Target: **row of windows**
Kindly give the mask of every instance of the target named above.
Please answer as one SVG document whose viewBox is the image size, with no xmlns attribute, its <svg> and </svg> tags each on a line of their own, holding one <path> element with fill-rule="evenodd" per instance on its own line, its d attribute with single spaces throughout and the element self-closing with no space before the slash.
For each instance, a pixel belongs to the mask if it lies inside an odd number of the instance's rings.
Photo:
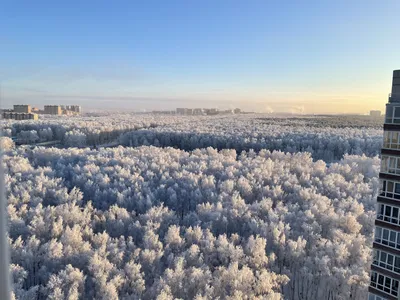
<svg viewBox="0 0 400 300">
<path fill-rule="evenodd" d="M 400 124 L 400 107 L 387 106 L 386 111 L 385 123 L 390 124 Z"/>
<path fill-rule="evenodd" d="M 375 265 L 391 271 L 393 271 L 400 274 L 400 257 L 391 254 L 383 251 L 374 249 L 373 261 L 373 265 Z"/>
<path fill-rule="evenodd" d="M 388 155 L 382 155 L 381 164 L 381 172 L 393 174 L 400 174 L 400 157 L 386 156 Z"/>
<path fill-rule="evenodd" d="M 382 180 L 381 183 L 381 188 L 380 195 L 388 198 L 399 199 L 400 201 L 400 182 L 396 182 L 388 180 Z"/>
<path fill-rule="evenodd" d="M 384 134 L 384 139 L 383 148 L 392 149 L 400 149 L 400 137 L 399 135 L 400 133 L 396 131 L 385 131 Z"/>
<path fill-rule="evenodd" d="M 375 230 L 375 242 L 384 245 L 391 247 L 395 249 L 400 249 L 400 232 L 398 232 L 388 229 L 380 227 L 377 226 Z"/>
<path fill-rule="evenodd" d="M 396 296 L 398 295 L 399 283 L 399 281 L 381 274 L 374 271 L 372 271 L 371 274 L 371 281 L 370 285 L 375 288 L 391 295 Z"/>
<path fill-rule="evenodd" d="M 369 293 L 368 300 L 387 300 L 387 299 L 380 296 Z"/>
<path fill-rule="evenodd" d="M 399 216 L 399 208 L 385 204 L 379 204 L 378 206 L 377 219 L 380 220 L 398 225 L 399 225 L 400 221 Z"/>
</svg>

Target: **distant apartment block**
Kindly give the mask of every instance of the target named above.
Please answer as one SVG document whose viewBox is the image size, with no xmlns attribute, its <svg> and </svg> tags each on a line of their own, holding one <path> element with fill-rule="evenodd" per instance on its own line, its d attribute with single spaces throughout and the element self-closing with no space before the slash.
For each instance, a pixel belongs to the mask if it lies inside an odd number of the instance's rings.
<svg viewBox="0 0 400 300">
<path fill-rule="evenodd" d="M 69 110 L 64 110 L 66 109 L 62 110 L 62 114 L 64 115 L 71 116 L 75 114 L 75 113 Z"/>
<path fill-rule="evenodd" d="M 157 110 L 153 110 L 152 113 L 155 114 L 162 114 L 173 115 L 177 112 L 173 111 L 169 111 Z"/>
<path fill-rule="evenodd" d="M 44 108 L 44 112 L 45 114 L 56 115 L 60 115 L 62 114 L 62 110 L 60 105 L 45 105 Z"/>
<path fill-rule="evenodd" d="M 208 115 L 217 115 L 219 112 L 219 110 L 215 108 L 210 108 L 212 109 L 205 109 L 205 113 Z"/>
<path fill-rule="evenodd" d="M 196 115 L 203 115 L 204 113 L 203 109 L 201 108 L 197 108 L 193 109 L 193 114 Z"/>
<path fill-rule="evenodd" d="M 189 109 L 185 108 L 177 108 L 176 111 L 177 114 L 180 115 L 188 115 L 189 113 Z"/>
<path fill-rule="evenodd" d="M 20 113 L 12 111 L 3 111 L 2 113 L 2 117 L 3 119 L 22 120 L 38 120 L 38 115 L 34 113 Z"/>
<path fill-rule="evenodd" d="M 76 115 L 81 113 L 81 106 L 77 105 L 60 105 L 61 110 L 61 114 L 66 115 Z"/>
<path fill-rule="evenodd" d="M 177 108 L 176 110 L 176 114 L 179 115 L 209 115 L 228 114 L 239 114 L 241 113 L 241 109 L 237 108 L 233 110 L 234 109 L 224 110 L 220 110 L 216 108 L 193 108 L 195 109 L 187 108 Z"/>
<path fill-rule="evenodd" d="M 79 114 L 81 113 L 81 106 L 75 105 L 68 105 L 70 106 L 66 106 L 66 110 Z"/>
<path fill-rule="evenodd" d="M 19 113 L 31 113 L 31 106 L 29 105 L 14 105 L 13 107 L 14 112 Z"/>
<path fill-rule="evenodd" d="M 5 119 L 35 119 L 39 119 L 35 113 L 41 114 L 58 115 L 63 115 L 61 114 L 70 115 L 75 115 L 80 114 L 82 110 L 80 105 L 67 105 L 69 106 L 61 105 L 45 105 L 43 110 L 39 110 L 41 109 L 35 107 L 31 108 L 31 105 L 13 105 L 13 109 L 6 109 L 0 110 L 0 115 Z M 30 115 L 14 115 L 9 113 L 24 114 L 32 114 Z"/>
<path fill-rule="evenodd" d="M 371 110 L 370 112 L 370 116 L 374 118 L 379 118 L 381 115 L 381 111 L 377 110 Z"/>
</svg>

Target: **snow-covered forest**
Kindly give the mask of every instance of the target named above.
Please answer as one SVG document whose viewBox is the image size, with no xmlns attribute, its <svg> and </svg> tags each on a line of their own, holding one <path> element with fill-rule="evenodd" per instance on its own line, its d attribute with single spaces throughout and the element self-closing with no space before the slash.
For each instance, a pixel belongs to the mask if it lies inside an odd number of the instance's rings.
<svg viewBox="0 0 400 300">
<path fill-rule="evenodd" d="M 375 211 L 375 199 L 379 190 L 378 176 L 380 161 L 378 156 L 382 141 L 382 120 L 345 117 L 272 118 L 261 115 L 248 115 L 213 117 L 193 117 L 121 114 L 109 116 L 53 119 L 4 123 L 6 137 L 1 140 L 5 154 L 3 162 L 6 172 L 12 275 L 15 299 L 278 299 L 308 300 L 319 299 L 365 299 L 369 280 Z M 54 140 L 61 141 L 58 147 L 16 146 L 12 138 L 29 144 Z"/>
<path fill-rule="evenodd" d="M 57 141 L 64 146 L 75 146 L 79 147 L 103 145 L 116 140 L 122 133 L 145 128 L 150 128 L 158 126 L 164 126 L 170 123 L 175 123 L 182 120 L 182 118 L 171 116 L 160 118 L 158 116 L 146 114 L 140 115 L 122 114 L 78 117 L 60 116 L 55 117 L 43 115 L 39 121 L 32 121 L 30 120 L 24 121 L 2 120 L 2 127 L 4 136 L 17 138 L 23 144 L 30 144 L 40 142 Z"/>
<path fill-rule="evenodd" d="M 338 117 L 272 118 L 267 115 L 244 115 L 211 117 L 203 116 L 181 116 L 142 114 L 117 114 L 95 117 L 69 118 L 68 117 L 44 118 L 39 121 L 3 121 L 4 135 L 8 137 L 14 137 L 22 144 L 28 144 L 51 141 L 58 141 L 62 147 L 95 147 L 123 145 L 132 147 L 153 145 L 159 147 L 173 147 L 188 151 L 200 148 L 212 147 L 220 150 L 225 149 L 234 149 L 238 152 L 252 150 L 259 151 L 263 149 L 276 150 L 293 153 L 304 151 L 310 152 L 314 159 L 322 159 L 327 162 L 337 161 L 345 154 L 366 155 L 372 157 L 379 154 L 382 143 L 382 128 L 383 120 L 359 116 Z"/>
</svg>

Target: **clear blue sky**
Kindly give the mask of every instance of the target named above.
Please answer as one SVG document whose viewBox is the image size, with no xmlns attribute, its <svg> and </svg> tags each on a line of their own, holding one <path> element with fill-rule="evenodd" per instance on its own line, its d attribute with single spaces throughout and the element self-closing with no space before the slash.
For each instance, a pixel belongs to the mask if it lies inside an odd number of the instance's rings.
<svg viewBox="0 0 400 300">
<path fill-rule="evenodd" d="M 23 102 L 39 106 L 48 103 L 79 103 L 87 107 L 110 107 L 136 109 L 173 108 L 177 106 L 238 107 L 259 110 L 289 110 L 310 112 L 365 112 L 370 109 L 383 109 L 390 89 L 392 69 L 400 68 L 400 0 L 306 1 L 237 1 L 233 0 L 191 1 L 6 1 L 2 3 L 0 11 L 0 80 L 4 107 Z"/>
</svg>

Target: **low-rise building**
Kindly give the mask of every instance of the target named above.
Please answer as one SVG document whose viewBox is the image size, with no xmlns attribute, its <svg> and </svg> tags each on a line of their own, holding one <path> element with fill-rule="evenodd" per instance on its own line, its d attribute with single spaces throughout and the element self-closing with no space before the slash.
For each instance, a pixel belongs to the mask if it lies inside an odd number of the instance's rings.
<svg viewBox="0 0 400 300">
<path fill-rule="evenodd" d="M 20 113 L 12 111 L 3 111 L 2 114 L 2 118 L 4 119 L 23 120 L 38 120 L 38 115 L 34 113 Z"/>
<path fill-rule="evenodd" d="M 27 117 L 29 118 L 27 119 L 34 120 L 38 120 L 38 114 L 34 113 L 29 113 Z"/>
</svg>

